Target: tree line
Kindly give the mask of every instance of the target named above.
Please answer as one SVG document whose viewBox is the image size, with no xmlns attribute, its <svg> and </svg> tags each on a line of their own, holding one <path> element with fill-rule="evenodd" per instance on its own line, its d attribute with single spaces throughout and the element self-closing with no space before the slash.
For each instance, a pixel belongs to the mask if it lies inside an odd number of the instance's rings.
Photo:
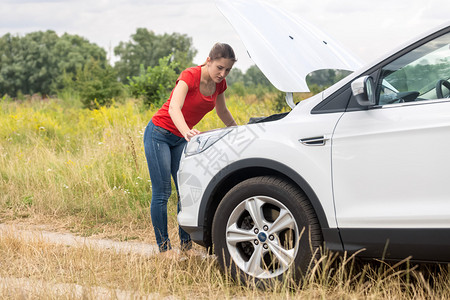
<svg viewBox="0 0 450 300">
<path fill-rule="evenodd" d="M 137 28 L 136 32 L 130 36 L 130 41 L 121 42 L 114 49 L 114 54 L 118 59 L 112 67 L 104 49 L 80 36 L 66 33 L 59 37 L 53 30 L 32 32 L 22 36 L 6 34 L 0 38 L 0 96 L 20 99 L 24 95 L 38 94 L 44 97 L 64 92 L 77 94 L 85 107 L 94 108 L 111 105 L 113 101 L 129 95 L 142 99 L 145 105 L 159 105 L 167 99 L 179 73 L 184 69 L 193 65 L 193 60 L 197 52 L 190 37 L 185 34 L 176 33 L 159 35 L 145 28 Z M 251 93 L 261 96 L 265 93 L 277 91 L 254 64 L 245 73 L 235 67 L 227 78 L 229 92 L 242 96 Z"/>
</svg>

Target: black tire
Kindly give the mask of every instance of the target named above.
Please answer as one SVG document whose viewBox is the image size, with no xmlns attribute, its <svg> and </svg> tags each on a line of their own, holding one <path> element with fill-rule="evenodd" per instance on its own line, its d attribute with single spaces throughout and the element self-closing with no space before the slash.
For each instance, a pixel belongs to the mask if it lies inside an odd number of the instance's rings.
<svg viewBox="0 0 450 300">
<path fill-rule="evenodd" d="M 314 256 L 322 244 L 323 240 L 319 223 L 313 208 L 304 193 L 292 184 L 277 177 L 263 176 L 249 179 L 238 184 L 225 195 L 217 209 L 213 222 L 212 235 L 214 250 L 223 269 L 230 272 L 233 278 L 245 281 L 255 281 L 259 283 L 269 283 L 275 279 L 281 280 L 286 276 L 291 276 L 295 279 L 299 279 L 301 274 L 305 274 L 310 266 Z"/>
</svg>

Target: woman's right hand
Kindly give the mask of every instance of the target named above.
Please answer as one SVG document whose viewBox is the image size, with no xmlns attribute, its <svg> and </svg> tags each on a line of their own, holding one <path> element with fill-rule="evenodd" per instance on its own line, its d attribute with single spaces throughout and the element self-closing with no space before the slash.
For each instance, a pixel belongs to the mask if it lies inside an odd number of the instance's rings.
<svg viewBox="0 0 450 300">
<path fill-rule="evenodd" d="M 184 138 L 189 142 L 191 138 L 200 133 L 202 133 L 199 130 L 195 129 L 190 129 L 190 130 L 184 133 Z"/>
</svg>

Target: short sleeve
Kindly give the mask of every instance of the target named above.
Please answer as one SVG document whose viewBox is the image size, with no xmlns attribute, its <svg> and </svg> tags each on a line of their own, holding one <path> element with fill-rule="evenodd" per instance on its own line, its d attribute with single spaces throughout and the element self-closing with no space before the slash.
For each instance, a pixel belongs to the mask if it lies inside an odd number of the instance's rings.
<svg viewBox="0 0 450 300">
<path fill-rule="evenodd" d="M 189 89 L 191 89 L 195 87 L 195 77 L 191 69 L 192 68 L 190 68 L 181 72 L 176 82 L 179 83 L 177 82 L 181 80 L 183 81 L 187 84 Z"/>
<path fill-rule="evenodd" d="M 220 83 L 219 91 L 218 94 L 220 94 L 224 92 L 227 88 L 227 84 L 225 79 L 223 79 Z"/>
</svg>

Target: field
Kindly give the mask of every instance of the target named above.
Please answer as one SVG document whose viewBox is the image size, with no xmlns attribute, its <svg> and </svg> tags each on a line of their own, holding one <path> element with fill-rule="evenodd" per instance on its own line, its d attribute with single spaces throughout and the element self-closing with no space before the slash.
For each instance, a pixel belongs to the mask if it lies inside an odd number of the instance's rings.
<svg viewBox="0 0 450 300">
<path fill-rule="evenodd" d="M 0 106 L 0 223 L 17 225 L 23 228 L 37 228 L 83 236 L 125 242 L 155 243 L 150 220 L 150 208 L 151 188 L 142 143 L 143 132 L 155 109 L 143 109 L 138 100 L 131 99 L 99 110 L 88 110 L 80 108 L 73 99 L 28 100 L 21 103 L 2 100 Z M 153 299 L 172 295 L 177 299 L 229 299 L 246 298 L 253 299 L 330 298 L 353 299 L 450 299 L 450 276 L 448 265 L 434 266 L 415 265 L 406 260 L 395 265 L 382 262 L 363 263 L 353 258 L 336 256 L 326 252 L 307 277 L 302 279 L 300 285 L 287 280 L 266 291 L 234 282 L 220 270 L 213 256 L 208 256 L 198 247 L 198 255 L 170 257 L 117 252 L 93 247 L 71 247 L 52 244 L 40 239 L 28 240 L 4 231 L 0 236 L 0 298 L 97 298 L 96 290 L 102 288 L 107 298 L 112 297 L 115 290 L 129 291 L 124 298 L 147 295 Z M 251 95 L 245 98 L 231 97 L 227 103 L 238 124 L 245 124 L 249 117 L 270 115 L 274 110 L 271 99 L 257 99 Z M 169 227 L 173 244 L 177 244 L 176 199 L 173 193 L 169 201 Z M 213 111 L 196 128 L 203 131 L 223 126 Z M 6 283 L 25 278 L 32 288 L 24 294 L 20 286 Z M 81 296 L 75 292 L 75 286 L 81 286 L 85 289 Z M 58 293 L 52 286 L 63 286 L 65 293 Z"/>
</svg>

